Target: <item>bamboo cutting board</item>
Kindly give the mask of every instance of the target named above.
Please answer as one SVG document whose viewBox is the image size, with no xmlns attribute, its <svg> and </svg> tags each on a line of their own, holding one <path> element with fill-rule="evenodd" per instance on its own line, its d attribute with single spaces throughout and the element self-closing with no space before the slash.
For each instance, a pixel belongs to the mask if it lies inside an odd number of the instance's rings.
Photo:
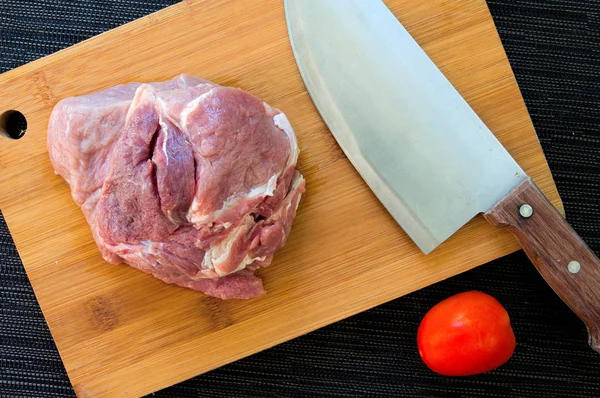
<svg viewBox="0 0 600 398">
<path fill-rule="evenodd" d="M 155 391 L 295 337 L 449 277 L 516 250 L 519 246 L 507 231 L 495 230 L 479 216 L 431 254 L 423 255 L 379 203 L 344 156 L 314 108 L 300 78 L 288 40 L 282 0 L 203 0 L 178 4 L 40 60 L 0 75 L 0 113 L 13 109 L 23 112 L 29 122 L 26 134 L 19 141 L 0 137 L 0 205 L 75 390 L 79 397 L 137 396 Z M 166 79 L 183 72 L 247 90 L 287 114 L 298 136 L 301 151 L 299 166 L 308 183 L 287 245 L 277 254 L 271 266 L 260 271 L 269 294 L 249 301 L 223 301 L 161 282 L 130 267 L 103 262 L 80 210 L 72 201 L 67 184 L 52 172 L 45 145 L 47 120 L 54 105 L 63 97 L 88 93 L 120 83 Z M 390 8 L 556 206 L 562 209 L 557 191 L 484 0 L 386 0 Z"/>
</svg>

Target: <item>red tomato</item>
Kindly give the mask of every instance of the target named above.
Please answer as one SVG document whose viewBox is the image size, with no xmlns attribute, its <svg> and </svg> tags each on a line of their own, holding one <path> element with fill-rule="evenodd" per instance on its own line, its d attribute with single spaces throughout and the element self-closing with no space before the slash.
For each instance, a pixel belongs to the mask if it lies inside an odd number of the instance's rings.
<svg viewBox="0 0 600 398">
<path fill-rule="evenodd" d="M 426 365 L 433 371 L 446 376 L 467 376 L 487 372 L 504 364 L 513 354 L 516 344 L 515 336 L 511 326 L 508 314 L 502 305 L 494 298 L 487 294 L 477 291 L 469 291 L 452 296 L 442 301 L 430 309 L 422 320 L 417 332 L 417 342 L 420 356 Z"/>
</svg>

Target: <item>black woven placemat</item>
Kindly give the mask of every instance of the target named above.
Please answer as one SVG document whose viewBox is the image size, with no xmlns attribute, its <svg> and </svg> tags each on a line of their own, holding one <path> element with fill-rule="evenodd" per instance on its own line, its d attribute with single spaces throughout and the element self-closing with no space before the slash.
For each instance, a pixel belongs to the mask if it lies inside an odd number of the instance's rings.
<svg viewBox="0 0 600 398">
<path fill-rule="evenodd" d="M 157 397 L 428 396 L 600 397 L 600 356 L 587 347 L 585 327 L 552 292 L 522 253 L 516 253 L 435 285 L 157 393 Z M 596 252 L 600 252 L 600 0 L 489 0 L 490 7 L 563 199 L 569 221 Z M 423 314 L 433 305 L 449 295 L 471 289 L 483 290 L 498 298 L 510 313 L 518 344 L 514 357 L 501 368 L 487 374 L 466 378 L 448 378 L 434 375 L 420 361 L 415 344 L 416 329 Z M 68 397 L 74 394 L 6 226 L 0 216 L 0 397 Z M 176 2 L 164 0 L 116 0 L 60 1 L 0 0 L 0 72 L 6 71 Z"/>
</svg>

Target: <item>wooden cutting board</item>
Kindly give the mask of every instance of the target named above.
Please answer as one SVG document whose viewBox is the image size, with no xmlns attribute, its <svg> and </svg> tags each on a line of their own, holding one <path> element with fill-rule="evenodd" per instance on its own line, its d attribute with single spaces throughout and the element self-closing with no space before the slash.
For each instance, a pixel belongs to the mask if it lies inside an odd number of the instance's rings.
<svg viewBox="0 0 600 398">
<path fill-rule="evenodd" d="M 190 4 L 183 2 L 0 76 L 0 113 L 14 108 L 27 117 L 28 130 L 21 140 L 0 139 L 0 207 L 6 219 L 42 309 L 77 394 L 81 397 L 138 396 L 166 387 L 421 288 L 517 250 L 517 244 L 507 232 L 493 229 L 479 216 L 429 256 L 423 255 L 383 208 L 342 153 L 313 106 L 296 67 L 288 39 L 282 0 L 200 0 Z M 245 89 L 286 113 L 297 133 L 301 150 L 299 167 L 307 180 L 307 189 L 287 244 L 276 256 L 271 266 L 261 271 L 268 294 L 250 301 L 223 301 L 161 282 L 128 266 L 107 264 L 101 258 L 80 209 L 72 202 L 67 184 L 52 172 L 45 145 L 47 123 L 53 106 L 63 97 L 88 93 L 120 83 L 166 79 L 183 72 Z M 386 0 L 390 8 L 556 206 L 562 210 L 556 188 L 488 10 L 484 0 Z"/>
</svg>

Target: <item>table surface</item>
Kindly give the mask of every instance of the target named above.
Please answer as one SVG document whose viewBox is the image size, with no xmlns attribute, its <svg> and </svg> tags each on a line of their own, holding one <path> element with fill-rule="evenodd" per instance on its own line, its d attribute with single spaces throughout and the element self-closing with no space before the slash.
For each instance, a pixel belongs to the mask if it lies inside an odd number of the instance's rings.
<svg viewBox="0 0 600 398">
<path fill-rule="evenodd" d="M 524 397 L 529 396 L 600 397 L 600 356 L 587 346 L 585 328 L 546 284 L 521 251 L 432 286 L 278 346 L 156 393 L 156 397 L 379 396 L 507 396 Z M 595 252 L 600 252 L 600 0 L 487 0 L 563 200 L 568 220 Z M 452 294 L 473 289 L 484 291 L 496 297 L 508 309 L 517 340 L 517 351 L 506 365 L 486 374 L 465 378 L 449 378 L 434 374 L 423 365 L 416 350 L 415 336 L 420 319 L 431 306 Z M 0 214 L 0 397 L 70 397 L 74 394 L 4 221 Z M 0 74 L 176 2 L 165 0 L 90 0 L 83 2 L 60 0 L 27 1 L 3 0 L 0 4 Z"/>
</svg>

